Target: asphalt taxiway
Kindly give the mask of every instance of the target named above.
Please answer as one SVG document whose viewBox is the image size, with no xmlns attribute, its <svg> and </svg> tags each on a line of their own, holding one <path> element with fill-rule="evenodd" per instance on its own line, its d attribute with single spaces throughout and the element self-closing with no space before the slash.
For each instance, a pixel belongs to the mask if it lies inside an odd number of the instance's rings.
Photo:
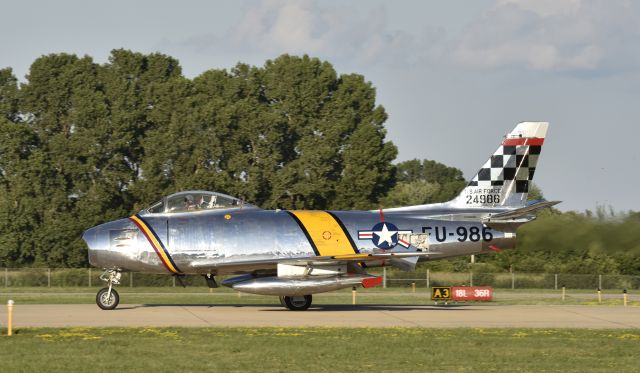
<svg viewBox="0 0 640 373">
<path fill-rule="evenodd" d="M 262 305 L 149 305 L 121 304 L 116 310 L 103 311 L 93 304 L 38 304 L 22 305 L 17 304 L 14 308 L 14 328 L 27 327 L 118 327 L 149 326 L 200 327 L 304 327 L 308 326 L 323 327 L 415 327 L 444 328 L 459 327 L 492 328 L 512 327 L 525 328 L 640 328 L 640 307 L 563 305 L 457 305 L 451 306 L 375 305 L 317 305 L 306 311 L 300 312 L 289 311 L 280 306 Z M 1 306 L 0 311 L 0 327 L 5 327 L 7 307 Z"/>
</svg>

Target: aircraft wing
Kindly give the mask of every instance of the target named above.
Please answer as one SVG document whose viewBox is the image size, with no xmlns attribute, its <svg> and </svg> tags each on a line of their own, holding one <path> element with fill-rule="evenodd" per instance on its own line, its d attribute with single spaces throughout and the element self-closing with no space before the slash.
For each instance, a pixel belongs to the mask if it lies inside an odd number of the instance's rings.
<svg viewBox="0 0 640 373">
<path fill-rule="evenodd" d="M 302 264 L 323 264 L 325 265 L 352 262 L 362 262 L 388 260 L 399 259 L 412 258 L 427 257 L 436 254 L 433 252 L 387 252 L 383 253 L 367 253 L 349 254 L 329 256 L 318 256 L 301 258 L 283 259 L 279 261 L 279 263 Z"/>
<path fill-rule="evenodd" d="M 225 272 L 240 273 L 244 273 L 258 270 L 275 269 L 278 264 L 307 265 L 313 266 L 334 265 L 353 263 L 363 263 L 377 261 L 390 260 L 393 265 L 400 264 L 407 260 L 413 262 L 422 257 L 427 257 L 438 253 L 431 252 L 411 251 L 404 251 L 402 252 L 359 253 L 329 256 L 318 256 L 264 259 L 264 260 L 231 261 L 227 263 L 219 263 L 213 264 L 199 263 L 193 267 L 200 269 L 208 269 L 221 270 Z"/>
</svg>

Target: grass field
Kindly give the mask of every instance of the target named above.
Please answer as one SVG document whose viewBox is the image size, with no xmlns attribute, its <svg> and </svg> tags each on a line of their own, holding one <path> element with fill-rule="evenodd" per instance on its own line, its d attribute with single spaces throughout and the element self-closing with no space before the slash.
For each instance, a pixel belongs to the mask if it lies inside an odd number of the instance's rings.
<svg viewBox="0 0 640 373">
<path fill-rule="evenodd" d="M 185 288 L 175 287 L 117 287 L 121 303 L 126 304 L 279 304 L 277 297 L 237 293 L 227 288 L 212 289 L 211 293 L 207 287 L 189 287 Z M 90 304 L 95 302 L 95 295 L 99 288 L 77 287 L 52 287 L 12 288 L 0 288 L 0 304 L 6 304 L 7 300 L 11 299 L 20 304 Z M 518 290 L 502 289 L 495 289 L 493 304 L 525 304 L 529 305 L 546 304 L 567 304 L 598 305 L 596 292 L 583 290 L 569 290 L 563 302 L 560 291 L 535 289 Z M 405 288 L 375 288 L 371 289 L 357 289 L 357 304 L 410 304 L 415 305 L 434 304 L 427 289 L 417 289 L 416 294 Z M 350 304 L 352 300 L 351 289 L 314 295 L 314 304 Z M 622 305 L 622 296 L 620 292 L 608 291 L 603 293 L 603 305 Z M 640 296 L 636 291 L 629 294 L 629 306 L 640 306 Z"/>
<path fill-rule="evenodd" d="M 639 371 L 638 354 L 640 350 L 640 330 L 502 329 L 419 329 L 397 328 L 373 329 L 291 328 L 67 328 L 63 329 L 21 329 L 12 337 L 0 336 L 0 365 L 3 372 L 32 371 L 245 371 L 392 371 L 413 372 L 436 371 L 551 371 L 575 372 L 594 371 Z"/>
</svg>

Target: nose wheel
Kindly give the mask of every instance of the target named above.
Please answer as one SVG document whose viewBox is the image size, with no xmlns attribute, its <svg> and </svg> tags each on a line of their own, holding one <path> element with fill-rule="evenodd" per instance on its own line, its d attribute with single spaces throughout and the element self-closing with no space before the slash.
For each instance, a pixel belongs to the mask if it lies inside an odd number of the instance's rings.
<svg viewBox="0 0 640 373">
<path fill-rule="evenodd" d="M 115 270 L 106 270 L 100 277 L 101 280 L 106 281 L 108 286 L 104 288 L 100 289 L 96 296 L 96 305 L 103 310 L 113 310 L 118 306 L 119 302 L 119 295 L 117 291 L 112 286 L 120 283 L 121 273 Z"/>
<path fill-rule="evenodd" d="M 116 308 L 119 303 L 119 295 L 116 290 L 109 287 L 105 287 L 98 292 L 96 296 L 96 302 L 99 308 L 106 310 L 112 310 Z"/>
<path fill-rule="evenodd" d="M 280 303 L 290 310 L 295 311 L 302 311 L 306 310 L 311 306 L 312 302 L 312 295 L 305 295 L 301 296 L 280 296 Z"/>
</svg>

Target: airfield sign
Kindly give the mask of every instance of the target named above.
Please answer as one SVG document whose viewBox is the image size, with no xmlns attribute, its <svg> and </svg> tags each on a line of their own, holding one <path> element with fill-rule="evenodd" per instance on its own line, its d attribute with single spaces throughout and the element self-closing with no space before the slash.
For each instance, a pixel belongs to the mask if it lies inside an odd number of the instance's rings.
<svg viewBox="0 0 640 373">
<path fill-rule="evenodd" d="M 432 294 L 431 299 L 434 300 L 451 300 L 451 287 L 432 287 Z"/>
<path fill-rule="evenodd" d="M 432 287 L 431 296 L 431 300 L 443 300 L 466 301 L 488 301 L 492 300 L 493 294 L 493 287 L 463 286 L 456 286 L 454 287 Z"/>
</svg>

